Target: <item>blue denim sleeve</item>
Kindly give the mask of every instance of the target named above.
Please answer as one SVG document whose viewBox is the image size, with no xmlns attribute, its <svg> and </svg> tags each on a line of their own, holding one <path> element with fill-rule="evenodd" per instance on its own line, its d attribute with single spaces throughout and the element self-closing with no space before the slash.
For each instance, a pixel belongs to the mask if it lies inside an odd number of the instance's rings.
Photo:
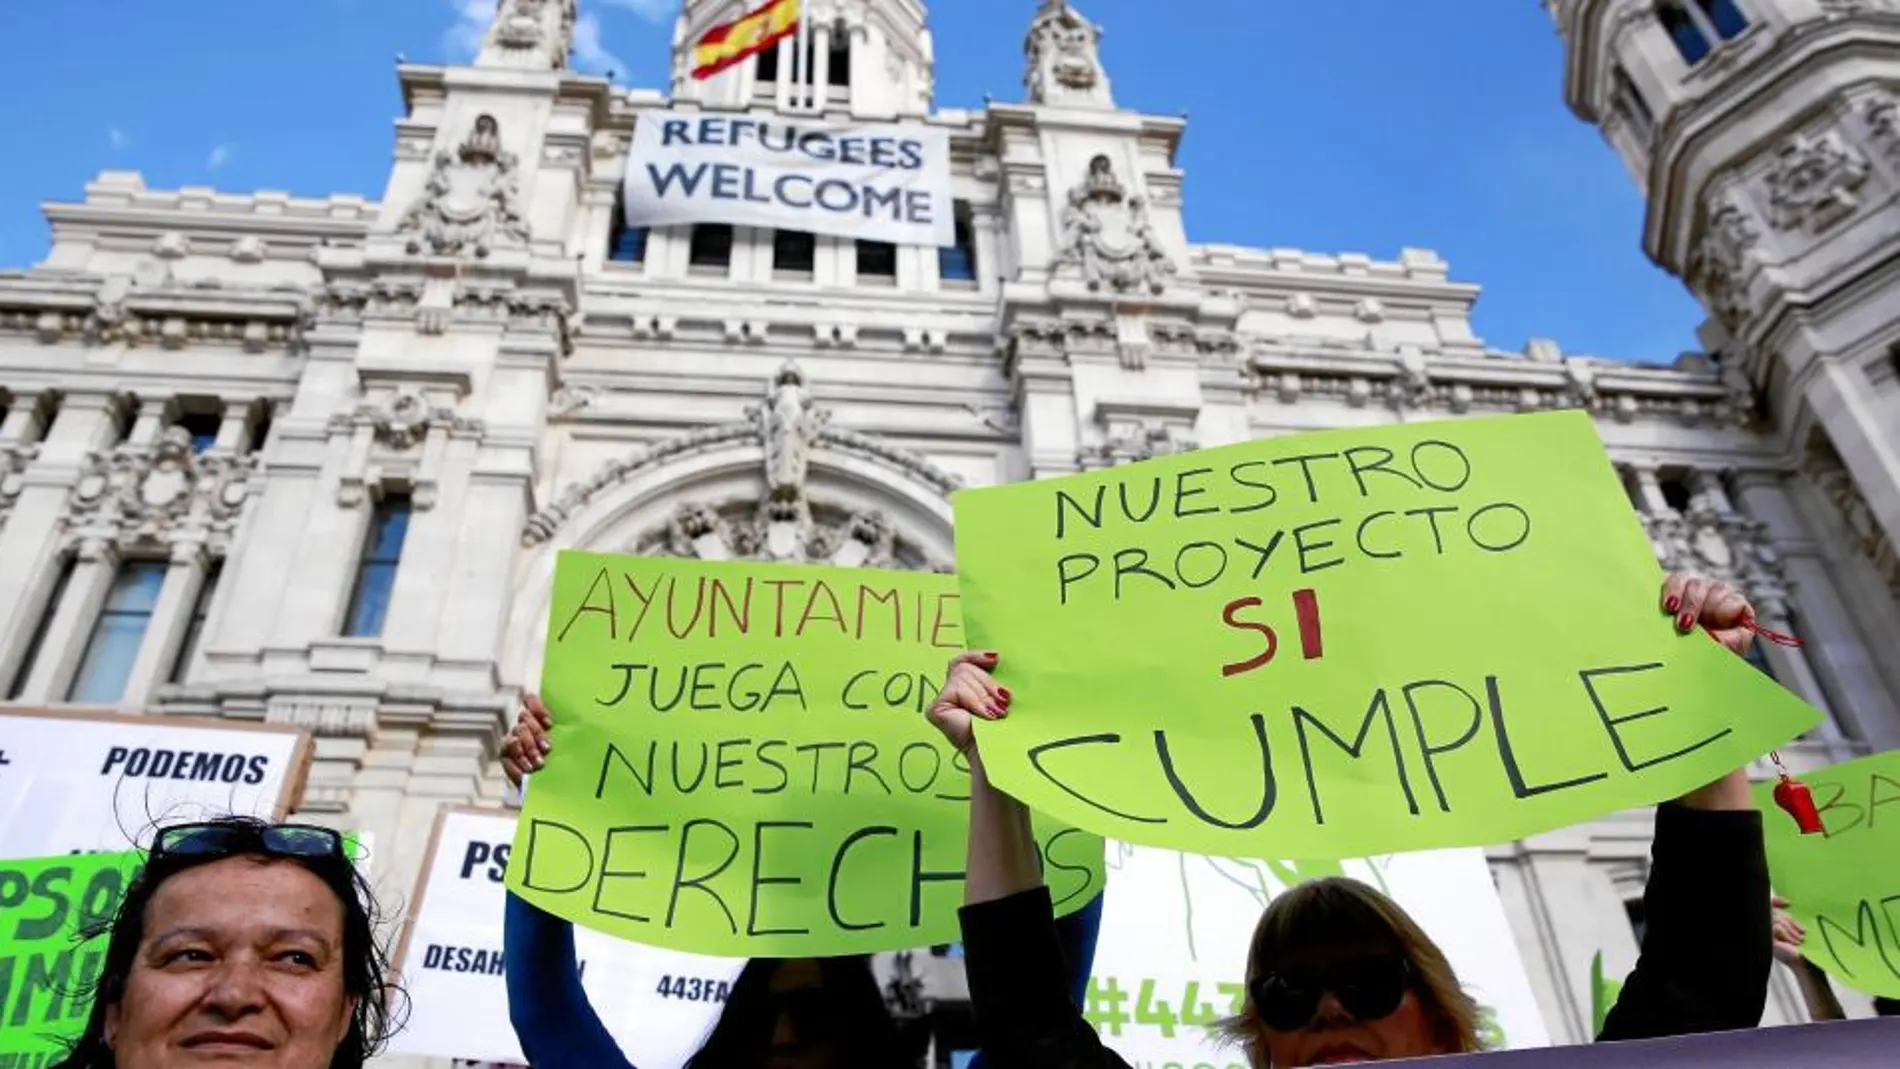
<svg viewBox="0 0 1900 1069">
<path fill-rule="evenodd" d="M 580 977 L 573 925 L 543 911 L 508 892 L 504 920 L 504 966 L 510 1018 L 526 1059 L 536 1069 L 634 1069 L 590 1005 Z"/>
<path fill-rule="evenodd" d="M 1105 891 L 1079 910 L 1057 920 L 1058 937 L 1069 968 L 1072 1000 L 1077 1007 L 1086 1006 L 1087 992 L 1098 940 Z M 980 1050 L 970 1064 L 969 1069 L 986 1069 L 986 1060 Z"/>
</svg>

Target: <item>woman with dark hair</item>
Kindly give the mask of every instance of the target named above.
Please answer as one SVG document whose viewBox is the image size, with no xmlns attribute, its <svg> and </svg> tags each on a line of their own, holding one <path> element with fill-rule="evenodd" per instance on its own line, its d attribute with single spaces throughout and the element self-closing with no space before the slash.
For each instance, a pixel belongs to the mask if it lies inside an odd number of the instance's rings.
<svg viewBox="0 0 1900 1069">
<path fill-rule="evenodd" d="M 1336 877 L 1297 886 L 1271 901 L 1250 937 L 1244 1003 L 1220 1031 L 1245 1051 L 1252 1069 L 1274 1069 L 1470 1052 L 1479 1049 L 1475 1008 L 1442 952 L 1396 903 L 1363 883 Z M 1743 769 L 1658 807 L 1645 905 L 1647 924 L 1641 955 L 1597 1039 L 1616 1040 L 1754 1027 L 1763 1012 L 1771 963 L 1768 879 L 1760 815 L 1753 807 Z M 996 653 L 968 653 L 958 657 L 928 718 L 969 757 L 973 780 L 966 902 L 962 915 L 970 989 L 979 1038 L 997 1069 L 1127 1069 L 1065 997 L 1061 948 L 1056 941 L 1026 808 L 988 783 L 975 743 L 974 720 L 1006 717 L 1012 695 L 992 678 Z M 1672 575 L 1665 583 L 1660 604 L 1685 634 L 1700 627 L 1738 656 L 1745 655 L 1754 634 L 1754 610 L 1739 592 L 1720 582 Z"/>
<path fill-rule="evenodd" d="M 903 1069 L 921 1065 L 930 1038 L 921 1026 L 904 1027 L 892 1018 L 866 956 L 752 960 L 740 972 L 719 1018 L 687 1066 L 692 1069 Z M 504 910 L 504 960 L 511 1020 L 527 1060 L 537 1069 L 634 1069 L 594 1011 L 582 986 L 572 925 L 509 893 Z M 536 695 L 525 695 L 517 724 L 502 750 L 505 775 L 514 786 L 542 767 L 552 750 L 552 715 Z M 1082 1005 L 1099 927 L 1100 896 L 1082 909 L 1051 924 L 1068 970 L 1064 982 L 1072 1002 Z"/>
<path fill-rule="evenodd" d="M 216 1064 L 278 1069 L 361 1069 L 392 1032 L 386 997 L 387 958 L 377 941 L 374 897 L 345 853 L 342 836 L 328 828 L 228 817 L 161 828 L 109 927 L 105 957 L 85 1029 L 55 1069 L 169 1069 Z"/>
</svg>

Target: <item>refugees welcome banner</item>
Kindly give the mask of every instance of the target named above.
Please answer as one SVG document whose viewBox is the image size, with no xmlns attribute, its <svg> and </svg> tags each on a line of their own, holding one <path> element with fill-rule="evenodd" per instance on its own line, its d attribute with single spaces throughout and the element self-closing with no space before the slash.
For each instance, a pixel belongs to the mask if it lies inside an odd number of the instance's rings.
<svg viewBox="0 0 1900 1069">
<path fill-rule="evenodd" d="M 917 123 L 839 125 L 810 120 L 652 110 L 638 118 L 625 187 L 626 224 L 633 227 L 718 223 L 820 233 L 901 245 L 948 246 L 955 243 L 948 132 Z"/>
<path fill-rule="evenodd" d="M 1042 812 L 1118 840 L 1219 856 L 1335 858 L 1505 841 L 1691 791 L 1816 725 L 1820 715 L 1704 634 L 1679 634 L 1663 610 L 1657 560 L 1587 414 L 1571 412 L 1336 431 L 1210 449 L 1085 475 L 960 492 L 955 499 L 958 564 L 970 647 L 1000 652 L 999 679 L 1015 694 L 1009 719 L 978 724 L 986 769 L 1000 787 Z"/>
</svg>

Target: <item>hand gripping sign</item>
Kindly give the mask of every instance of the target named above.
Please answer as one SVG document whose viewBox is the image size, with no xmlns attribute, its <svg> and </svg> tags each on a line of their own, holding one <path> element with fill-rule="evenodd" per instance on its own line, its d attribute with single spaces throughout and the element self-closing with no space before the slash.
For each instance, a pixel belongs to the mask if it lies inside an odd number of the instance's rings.
<svg viewBox="0 0 1900 1069">
<path fill-rule="evenodd" d="M 959 493 L 955 501 L 963 613 L 973 647 L 1000 652 L 999 676 L 1015 696 L 1008 719 L 978 725 L 986 768 L 998 786 L 1041 811 L 1117 840 L 1222 856 L 1337 858 L 1502 841 L 1686 793 L 1814 726 L 1820 715 L 1702 634 L 1679 635 L 1662 612 L 1657 562 L 1587 415 L 1562 413 L 1321 433 L 1205 450 L 1100 472 Z"/>
<path fill-rule="evenodd" d="M 551 913 L 638 942 L 706 955 L 813 956 L 882 951 L 955 942 L 967 839 L 969 765 L 923 717 L 963 639 L 953 578 L 926 573 L 565 553 L 558 559 L 542 688 L 554 719 L 552 752 L 524 806 L 508 870 L 508 886 Z M 1062 913 L 1082 907 L 1102 888 L 1102 840 L 1043 819 L 1037 827 L 1046 876 Z"/>
</svg>

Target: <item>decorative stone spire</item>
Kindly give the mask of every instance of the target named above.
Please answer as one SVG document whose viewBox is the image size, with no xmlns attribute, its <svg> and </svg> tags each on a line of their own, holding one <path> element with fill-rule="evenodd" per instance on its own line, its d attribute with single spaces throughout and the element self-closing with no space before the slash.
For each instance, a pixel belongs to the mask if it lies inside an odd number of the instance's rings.
<svg viewBox="0 0 1900 1069">
<path fill-rule="evenodd" d="M 477 66 L 538 70 L 567 69 L 577 15 L 577 0 L 499 0 L 494 21 L 486 35 L 476 62 Z"/>
<path fill-rule="evenodd" d="M 1110 109 L 1114 107 L 1110 83 L 1100 58 L 1102 31 L 1064 0 L 1045 0 L 1033 21 L 1025 43 L 1026 65 L 1025 83 L 1030 103 Z"/>
</svg>

